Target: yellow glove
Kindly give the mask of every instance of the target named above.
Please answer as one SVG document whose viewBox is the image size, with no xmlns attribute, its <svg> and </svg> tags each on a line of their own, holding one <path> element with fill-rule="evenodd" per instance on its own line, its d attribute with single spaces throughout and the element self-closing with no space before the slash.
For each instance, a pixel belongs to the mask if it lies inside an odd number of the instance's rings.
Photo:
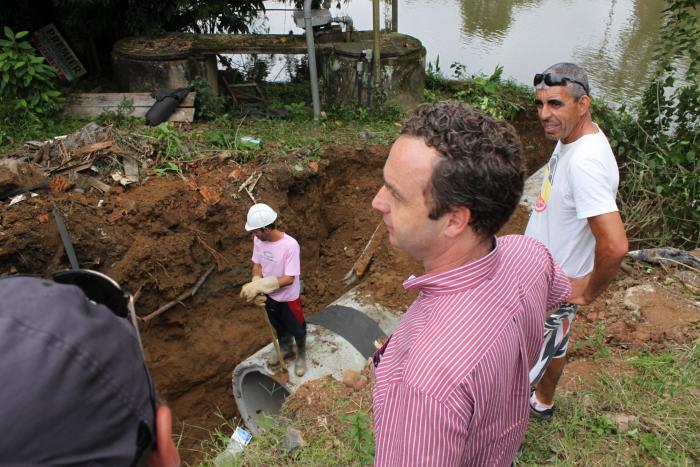
<svg viewBox="0 0 700 467">
<path fill-rule="evenodd" d="M 258 280 L 255 280 L 244 285 L 241 291 L 240 296 L 248 302 L 253 301 L 258 294 L 267 294 L 279 289 L 279 282 L 277 278 L 273 276 L 269 276 Z"/>
<path fill-rule="evenodd" d="M 254 302 L 255 305 L 261 307 L 265 307 L 266 303 L 266 299 L 267 299 L 266 295 L 262 294 L 260 294 L 255 297 Z"/>
</svg>

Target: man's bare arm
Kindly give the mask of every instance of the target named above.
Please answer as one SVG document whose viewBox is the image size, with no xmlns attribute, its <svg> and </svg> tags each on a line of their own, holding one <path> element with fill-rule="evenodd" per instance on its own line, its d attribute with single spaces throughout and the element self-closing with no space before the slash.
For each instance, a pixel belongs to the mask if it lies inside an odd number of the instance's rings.
<svg viewBox="0 0 700 467">
<path fill-rule="evenodd" d="M 572 287 L 572 293 L 569 299 L 569 303 L 586 305 L 594 301 L 605 289 L 614 277 L 621 261 L 628 250 L 628 244 L 623 222 L 618 212 L 612 212 L 589 218 L 588 221 L 596 241 L 593 273 L 583 278 L 577 279 L 571 279 Z"/>
<path fill-rule="evenodd" d="M 262 277 L 262 267 L 260 264 L 254 263 L 253 262 L 252 275 L 254 277 Z"/>
</svg>

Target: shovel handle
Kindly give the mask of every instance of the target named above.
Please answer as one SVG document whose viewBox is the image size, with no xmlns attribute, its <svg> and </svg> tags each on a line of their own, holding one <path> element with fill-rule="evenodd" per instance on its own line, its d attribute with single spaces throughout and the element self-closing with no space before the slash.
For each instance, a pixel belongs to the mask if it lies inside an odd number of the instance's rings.
<svg viewBox="0 0 700 467">
<path fill-rule="evenodd" d="M 288 369 L 279 345 L 276 333 L 271 323 L 267 314 L 267 310 L 263 308 L 263 315 L 266 322 L 271 333 L 272 339 L 273 344 L 279 360 L 281 366 L 284 371 L 288 373 Z"/>
</svg>

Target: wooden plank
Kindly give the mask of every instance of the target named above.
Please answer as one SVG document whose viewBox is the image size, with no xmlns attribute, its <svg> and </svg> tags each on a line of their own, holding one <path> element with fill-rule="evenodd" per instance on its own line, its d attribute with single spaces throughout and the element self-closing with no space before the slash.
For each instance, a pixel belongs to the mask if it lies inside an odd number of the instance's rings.
<svg viewBox="0 0 700 467">
<path fill-rule="evenodd" d="M 116 107 L 112 108 L 98 107 L 80 107 L 78 108 L 65 109 L 69 113 L 81 117 L 89 118 L 98 116 L 106 110 L 117 111 Z M 168 119 L 168 121 L 175 122 L 192 122 L 194 117 L 194 108 L 182 108 L 178 107 L 172 115 Z M 144 117 L 150 108 L 145 107 L 139 107 L 134 109 L 130 116 L 137 117 Z"/>
<path fill-rule="evenodd" d="M 105 107 L 117 107 L 125 100 L 131 100 L 134 107 L 151 107 L 156 100 L 150 96 L 150 93 L 76 93 L 67 97 L 67 106 Z M 190 92 L 185 98 L 180 106 L 185 107 L 193 107 L 196 93 Z"/>
<path fill-rule="evenodd" d="M 104 93 L 102 94 L 74 94 L 69 97 L 66 107 L 65 106 L 66 113 L 82 117 L 96 117 L 105 111 L 109 111 L 116 112 L 125 98 L 134 100 L 133 109 L 130 115 L 134 117 L 143 117 L 156 101 L 147 93 Z M 196 92 L 188 94 L 184 100 L 171 116 L 169 117 L 168 121 L 175 122 L 192 122 L 194 117 L 194 104 Z"/>
</svg>

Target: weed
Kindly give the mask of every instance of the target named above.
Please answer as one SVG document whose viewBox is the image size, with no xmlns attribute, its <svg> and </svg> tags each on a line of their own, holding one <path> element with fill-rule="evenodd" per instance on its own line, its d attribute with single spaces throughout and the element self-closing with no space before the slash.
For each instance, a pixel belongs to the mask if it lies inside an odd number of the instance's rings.
<svg viewBox="0 0 700 467">
<path fill-rule="evenodd" d="M 347 429 L 343 434 L 344 441 L 352 448 L 351 454 L 353 459 L 357 460 L 360 465 L 372 465 L 374 457 L 375 444 L 372 429 L 371 430 L 372 422 L 370 416 L 365 412 L 359 410 L 350 415 L 339 415 L 340 420 L 347 425 Z"/>
<path fill-rule="evenodd" d="M 435 102 L 438 100 L 438 96 L 436 92 L 431 89 L 427 88 L 425 88 L 423 92 L 423 99 L 427 102 Z"/>
<path fill-rule="evenodd" d="M 592 335 L 586 337 L 586 345 L 592 349 L 595 353 L 595 356 L 599 358 L 605 358 L 609 356 L 611 352 L 609 348 L 606 345 L 607 332 L 606 332 L 604 323 L 598 322 L 595 330 Z"/>
<path fill-rule="evenodd" d="M 671 0 L 664 14 L 660 43 L 656 53 L 658 70 L 641 99 L 630 106 L 623 106 L 616 111 L 597 108 L 597 115 L 620 161 L 621 179 L 619 197 L 622 212 L 632 247 L 637 248 L 666 245 L 690 249 L 700 246 L 700 238 L 697 234 L 700 221 L 700 179 L 697 175 L 700 170 L 700 86 L 697 78 L 700 71 L 700 23 L 697 18 L 697 0 Z"/>
<path fill-rule="evenodd" d="M 426 90 L 431 90 L 442 89 L 444 85 L 444 78 L 441 71 L 440 67 L 439 58 L 439 54 L 436 58 L 434 66 L 430 61 L 428 64 L 426 70 L 425 82 L 425 86 Z"/>
<path fill-rule="evenodd" d="M 525 109 L 525 104 L 532 102 L 532 91 L 529 87 L 517 84 L 511 81 L 502 79 L 503 67 L 499 65 L 491 75 L 474 75 L 467 79 L 465 88 L 454 93 L 453 98 L 465 101 L 497 118 L 511 120 L 521 111 Z M 451 67 L 457 79 L 465 79 L 466 75 L 466 66 L 454 62 Z"/>
<path fill-rule="evenodd" d="M 600 436 L 608 434 L 613 432 L 614 424 L 612 420 L 609 416 L 605 415 L 596 415 L 593 419 L 590 427 L 592 431 Z"/>
<path fill-rule="evenodd" d="M 167 161 L 160 164 L 155 170 L 155 174 L 158 176 L 163 176 L 169 173 L 175 173 L 182 176 L 182 171 L 177 163 L 169 161 Z"/>
<path fill-rule="evenodd" d="M 216 149 L 229 150 L 235 149 L 236 145 L 236 136 L 235 132 L 227 129 L 216 129 L 205 133 L 205 142 L 208 146 Z"/>
<path fill-rule="evenodd" d="M 700 341 L 689 346 L 669 349 L 659 354 L 640 353 L 627 361 L 636 372 L 600 372 L 596 386 L 589 386 L 556 398 L 557 414 L 551 423 L 530 423 L 523 446 L 523 455 L 519 465 L 697 465 L 700 460 L 700 421 L 696 415 L 700 410 L 700 399 L 697 394 L 700 377 Z M 635 425 L 622 430 L 615 421 L 615 413 L 636 417 Z M 615 367 L 626 366 L 624 362 L 615 360 Z"/>
<path fill-rule="evenodd" d="M 284 105 L 284 109 L 288 111 L 292 117 L 297 117 L 302 116 L 308 113 L 306 109 L 306 104 L 303 102 L 292 102 Z"/>
<path fill-rule="evenodd" d="M 195 117 L 199 119 L 208 120 L 214 119 L 223 114 L 224 112 L 226 100 L 224 96 L 216 95 L 211 88 L 207 80 L 202 76 L 197 76 L 191 81 L 190 85 L 196 93 L 195 100 Z"/>
<path fill-rule="evenodd" d="M 150 136 L 155 139 L 154 149 L 153 153 L 156 158 L 155 167 L 155 171 L 157 175 L 164 175 L 170 172 L 179 174 L 182 177 L 180 162 L 186 158 L 186 152 L 178 129 L 166 122 L 164 122 L 149 130 Z"/>
<path fill-rule="evenodd" d="M 107 110 L 104 111 L 97 117 L 96 122 L 100 125 L 106 125 L 110 124 L 120 128 L 133 128 L 144 122 L 143 118 L 133 117 L 134 107 L 132 99 L 123 98 L 115 111 Z"/>
</svg>

